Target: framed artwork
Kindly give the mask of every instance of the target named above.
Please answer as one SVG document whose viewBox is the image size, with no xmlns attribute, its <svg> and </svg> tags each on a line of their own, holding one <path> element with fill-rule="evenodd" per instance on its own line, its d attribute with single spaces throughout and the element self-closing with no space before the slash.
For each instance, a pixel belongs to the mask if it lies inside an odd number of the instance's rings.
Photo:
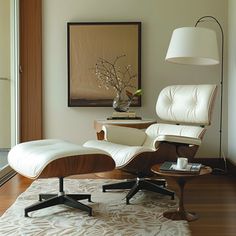
<svg viewBox="0 0 236 236">
<path fill-rule="evenodd" d="M 117 82 L 118 83 L 124 79 L 129 82 L 127 89 L 130 93 L 134 93 L 136 90 L 141 89 L 141 22 L 69 22 L 67 25 L 68 61 L 68 107 L 106 107 L 111 106 L 114 98 L 117 92 L 113 86 L 109 86 L 109 79 L 106 75 L 101 81 L 101 76 L 106 69 L 105 73 L 115 74 Z M 132 100 L 131 106 L 141 106 L 141 95 Z M 114 65 L 109 65 L 115 63 L 116 71 L 113 70 Z M 97 72 L 99 68 L 101 72 Z M 108 65 L 104 64 L 105 61 Z M 102 68 L 98 67 L 102 65 Z"/>
</svg>

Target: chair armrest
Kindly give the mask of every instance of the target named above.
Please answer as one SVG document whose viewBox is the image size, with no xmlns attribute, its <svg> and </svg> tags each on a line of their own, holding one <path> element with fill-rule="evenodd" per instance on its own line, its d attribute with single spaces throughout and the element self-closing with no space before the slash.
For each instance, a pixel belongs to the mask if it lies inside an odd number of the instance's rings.
<svg viewBox="0 0 236 236">
<path fill-rule="evenodd" d="M 163 141 L 167 142 L 180 143 L 188 145 L 199 145 L 197 146 L 201 145 L 201 140 L 200 138 L 196 138 L 183 136 L 167 135 L 162 135 L 158 136 L 155 140 L 155 142 L 163 142 Z"/>
<path fill-rule="evenodd" d="M 132 128 L 117 126 L 108 125 L 104 125 L 102 128 L 102 129 L 104 132 L 104 139 L 107 141 L 114 143 L 130 146 L 142 146 L 146 138 L 146 133 L 140 129 Z"/>
</svg>

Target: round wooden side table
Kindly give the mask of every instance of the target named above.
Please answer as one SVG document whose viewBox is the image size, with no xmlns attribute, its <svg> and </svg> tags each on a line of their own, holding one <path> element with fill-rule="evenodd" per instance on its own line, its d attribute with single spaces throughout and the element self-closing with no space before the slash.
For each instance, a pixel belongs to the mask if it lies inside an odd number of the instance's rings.
<svg viewBox="0 0 236 236">
<path fill-rule="evenodd" d="M 199 173 L 197 174 L 180 173 L 168 172 L 164 172 L 160 171 L 160 168 L 161 164 L 156 164 L 158 165 L 154 165 L 151 169 L 153 172 L 157 174 L 165 177 L 174 179 L 177 183 L 180 189 L 179 204 L 179 205 L 178 209 L 174 210 L 167 211 L 163 213 L 163 216 L 169 219 L 176 220 L 182 220 L 193 221 L 197 219 L 198 219 L 198 215 L 196 213 L 190 212 L 187 211 L 184 206 L 184 187 L 187 181 L 188 181 L 193 178 L 208 174 L 210 174 L 212 171 L 211 167 L 206 166 L 202 167 Z"/>
<path fill-rule="evenodd" d="M 98 140 L 103 140 L 104 138 L 104 133 L 102 130 L 102 126 L 105 125 L 113 125 L 127 127 L 141 129 L 145 129 L 149 127 L 151 125 L 157 122 L 153 119 L 139 119 L 141 120 L 133 119 L 129 119 L 127 120 L 123 119 L 119 120 L 117 119 L 113 120 L 101 119 L 96 119 L 98 120 L 94 120 L 94 127 L 96 131 Z"/>
</svg>

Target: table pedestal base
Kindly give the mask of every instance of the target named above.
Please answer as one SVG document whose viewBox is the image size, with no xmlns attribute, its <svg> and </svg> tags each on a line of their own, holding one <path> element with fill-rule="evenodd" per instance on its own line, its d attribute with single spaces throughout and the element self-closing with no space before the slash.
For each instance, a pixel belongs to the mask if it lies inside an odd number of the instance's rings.
<svg viewBox="0 0 236 236">
<path fill-rule="evenodd" d="M 160 171 L 160 168 L 162 164 L 156 164 L 150 169 L 155 173 L 161 175 L 165 177 L 173 178 L 177 183 L 179 187 L 179 205 L 177 209 L 178 210 L 173 210 L 167 211 L 163 213 L 163 216 L 169 219 L 176 220 L 182 220 L 193 221 L 198 219 L 198 215 L 192 212 L 188 212 L 185 210 L 184 203 L 184 187 L 187 181 L 198 176 L 209 174 L 213 171 L 212 170 L 211 168 L 207 166 L 202 167 L 199 173 L 197 174 L 193 174 L 190 172 L 189 174 L 185 173 L 171 172 L 164 172 Z"/>
<path fill-rule="evenodd" d="M 190 222 L 191 221 L 197 220 L 198 219 L 198 215 L 196 213 L 184 211 L 181 211 L 177 209 L 178 210 L 171 210 L 163 213 L 163 216 L 169 219 L 176 220 L 186 220 Z"/>
</svg>

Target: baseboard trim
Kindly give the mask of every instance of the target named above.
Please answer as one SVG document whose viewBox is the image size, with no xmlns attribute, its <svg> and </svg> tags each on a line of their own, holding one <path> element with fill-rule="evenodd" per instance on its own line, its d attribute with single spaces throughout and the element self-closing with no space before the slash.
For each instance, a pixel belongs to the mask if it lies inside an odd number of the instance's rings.
<svg viewBox="0 0 236 236">
<path fill-rule="evenodd" d="M 212 169 L 217 168 L 223 170 L 229 175 L 231 175 L 236 176 L 236 165 L 230 161 L 231 160 L 226 159 L 226 164 L 223 158 L 194 158 L 194 162 L 201 163 L 204 165 L 210 166 Z"/>
<path fill-rule="evenodd" d="M 213 168 L 223 168 L 224 166 L 224 160 L 220 158 L 196 158 L 195 156 L 194 161 L 195 162 L 200 163 L 204 165 L 207 165 Z"/>
<path fill-rule="evenodd" d="M 236 176 L 236 165 L 234 163 L 227 159 L 227 170 L 230 175 L 235 176 Z"/>
<path fill-rule="evenodd" d="M 13 177 L 17 174 L 14 170 L 11 170 L 11 171 L 4 175 L 0 178 L 0 187 Z"/>
</svg>

